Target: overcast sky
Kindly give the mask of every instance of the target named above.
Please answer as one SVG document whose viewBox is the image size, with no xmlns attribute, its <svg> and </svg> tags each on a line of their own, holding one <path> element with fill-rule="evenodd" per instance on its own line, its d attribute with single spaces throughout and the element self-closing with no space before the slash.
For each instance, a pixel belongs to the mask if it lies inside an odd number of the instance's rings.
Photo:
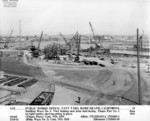
<svg viewBox="0 0 150 121">
<path fill-rule="evenodd" d="M 64 34 L 72 34 L 77 31 L 82 34 L 86 34 L 91 33 L 89 25 L 90 20 L 96 32 L 101 35 L 104 34 L 124 34 L 122 35 L 131 34 L 135 34 L 137 27 L 140 31 L 144 30 L 146 34 L 149 33 L 150 13 L 150 5 L 148 0 L 18 0 L 17 7 L 15 8 L 5 8 L 0 0 L 0 35 L 9 35 L 12 28 L 14 30 L 13 35 L 19 35 L 19 20 L 23 21 L 22 22 L 22 35 L 40 35 L 41 31 L 43 30 L 45 34 L 50 34 L 48 35 L 57 34 L 61 32 Z"/>
</svg>

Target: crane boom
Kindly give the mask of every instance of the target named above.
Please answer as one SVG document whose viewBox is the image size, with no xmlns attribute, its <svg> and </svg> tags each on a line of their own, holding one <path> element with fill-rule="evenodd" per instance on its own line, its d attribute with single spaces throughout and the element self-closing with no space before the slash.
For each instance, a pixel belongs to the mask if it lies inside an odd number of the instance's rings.
<svg viewBox="0 0 150 121">
<path fill-rule="evenodd" d="M 71 51 L 71 47 L 72 49 L 71 45 L 71 41 L 68 42 L 66 39 L 63 35 L 63 34 L 60 33 L 60 35 L 63 39 L 65 41 L 67 48 L 68 46 L 68 51 Z"/>
<path fill-rule="evenodd" d="M 8 44 L 12 35 L 13 31 L 12 29 L 11 31 L 8 39 L 5 43 L 4 48 L 8 48 Z"/>
<path fill-rule="evenodd" d="M 98 47 L 102 46 L 101 43 L 101 37 L 99 35 L 95 35 L 93 27 L 90 21 L 89 23 L 93 36 L 94 41 L 95 39 L 95 46 Z M 97 43 L 97 41 L 98 41 L 98 42 Z"/>
<path fill-rule="evenodd" d="M 66 43 L 67 44 L 68 43 L 66 39 L 62 34 L 61 32 L 60 35 Z"/>
<path fill-rule="evenodd" d="M 37 49 L 41 48 L 40 47 L 41 42 L 43 34 L 43 31 L 42 31 L 39 41 Z"/>
<path fill-rule="evenodd" d="M 13 31 L 12 29 L 9 37 L 11 37 L 13 32 Z"/>
<path fill-rule="evenodd" d="M 95 35 L 92 24 L 91 23 L 90 21 L 89 23 L 93 36 L 94 39 Z"/>
</svg>

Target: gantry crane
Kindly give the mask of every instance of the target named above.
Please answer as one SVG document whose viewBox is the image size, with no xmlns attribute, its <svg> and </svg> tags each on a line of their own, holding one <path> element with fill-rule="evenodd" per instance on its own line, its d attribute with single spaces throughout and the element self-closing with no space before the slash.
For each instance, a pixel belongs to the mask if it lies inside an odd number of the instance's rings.
<svg viewBox="0 0 150 121">
<path fill-rule="evenodd" d="M 12 29 L 8 39 L 5 43 L 4 45 L 4 49 L 8 49 L 8 45 L 10 41 L 11 36 L 12 36 L 13 31 Z"/>
</svg>

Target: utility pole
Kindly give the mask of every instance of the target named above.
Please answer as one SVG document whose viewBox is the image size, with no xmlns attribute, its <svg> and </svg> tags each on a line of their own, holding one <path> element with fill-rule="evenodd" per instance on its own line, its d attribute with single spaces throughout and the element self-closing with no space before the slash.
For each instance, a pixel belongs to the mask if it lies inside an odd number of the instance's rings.
<svg viewBox="0 0 150 121">
<path fill-rule="evenodd" d="M 2 70 L 2 61 L 3 53 L 4 52 L 0 51 L 0 78 L 4 78 L 4 72 Z"/>
<path fill-rule="evenodd" d="M 1 70 L 1 64 L 2 58 L 1 60 L 2 56 L 2 51 L 0 51 L 0 72 Z"/>
<path fill-rule="evenodd" d="M 21 31 L 22 33 L 21 24 L 21 20 L 19 20 L 19 42 L 20 54 L 21 56 Z"/>
<path fill-rule="evenodd" d="M 138 87 L 139 101 L 139 105 L 141 105 L 141 100 L 142 96 L 141 95 L 141 83 L 140 70 L 140 65 L 139 52 L 139 30 L 137 28 L 137 64 L 138 78 Z"/>
</svg>

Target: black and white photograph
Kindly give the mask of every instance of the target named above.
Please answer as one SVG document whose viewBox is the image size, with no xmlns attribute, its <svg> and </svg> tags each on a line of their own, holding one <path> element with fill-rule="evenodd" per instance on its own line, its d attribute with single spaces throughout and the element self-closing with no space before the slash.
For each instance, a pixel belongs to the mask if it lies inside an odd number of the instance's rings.
<svg viewBox="0 0 150 121">
<path fill-rule="evenodd" d="M 84 105 L 88 106 L 95 105 L 99 106 L 106 105 L 120 106 L 139 105 L 150 105 L 150 22 L 150 4 L 148 0 L 1 0 L 0 3 L 0 105 L 19 106 L 28 106 L 39 105 L 48 106 L 71 105 L 80 106 Z"/>
</svg>

